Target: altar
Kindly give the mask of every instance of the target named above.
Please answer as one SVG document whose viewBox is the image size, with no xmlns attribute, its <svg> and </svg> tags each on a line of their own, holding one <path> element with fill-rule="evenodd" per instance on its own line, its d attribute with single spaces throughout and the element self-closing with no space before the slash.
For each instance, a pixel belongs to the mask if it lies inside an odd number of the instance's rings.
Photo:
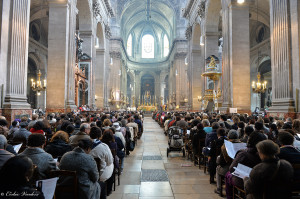
<svg viewBox="0 0 300 199">
<path fill-rule="evenodd" d="M 156 106 L 152 106 L 148 105 L 150 106 L 144 105 L 142 105 L 138 107 L 139 112 L 140 111 L 147 112 L 151 111 L 150 112 L 157 110 L 157 107 Z"/>
</svg>

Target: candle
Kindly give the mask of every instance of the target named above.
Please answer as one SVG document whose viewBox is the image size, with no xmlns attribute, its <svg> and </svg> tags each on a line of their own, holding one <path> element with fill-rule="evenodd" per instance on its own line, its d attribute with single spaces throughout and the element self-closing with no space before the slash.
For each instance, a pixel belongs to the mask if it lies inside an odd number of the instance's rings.
<svg viewBox="0 0 300 199">
<path fill-rule="evenodd" d="M 46 87 L 46 78 L 44 81 L 44 87 Z"/>
</svg>

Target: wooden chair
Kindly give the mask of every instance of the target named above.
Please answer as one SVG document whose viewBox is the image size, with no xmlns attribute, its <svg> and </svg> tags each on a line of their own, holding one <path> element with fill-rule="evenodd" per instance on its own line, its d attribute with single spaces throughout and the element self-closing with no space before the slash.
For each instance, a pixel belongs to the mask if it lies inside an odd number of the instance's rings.
<svg viewBox="0 0 300 199">
<path fill-rule="evenodd" d="M 233 199 L 245 199 L 246 197 L 246 195 L 245 190 L 240 188 L 236 186 L 233 186 Z"/>
<path fill-rule="evenodd" d="M 119 162 L 119 166 L 116 165 L 115 156 L 116 158 L 116 151 L 115 149 L 111 149 L 112 154 L 114 159 L 114 165 L 113 178 L 114 192 L 116 188 L 116 175 L 118 178 L 118 185 L 120 185 L 120 173 L 121 175 L 120 166 L 120 160 Z"/>
<path fill-rule="evenodd" d="M 201 138 L 203 139 L 199 139 L 199 149 L 198 154 L 194 154 L 194 164 L 195 166 L 198 162 L 199 168 L 200 169 L 201 169 L 201 165 L 205 166 L 204 155 L 202 153 L 202 148 L 204 147 L 205 139 L 206 138 Z"/>
<path fill-rule="evenodd" d="M 292 194 L 293 198 L 300 198 L 300 179 L 296 179 L 298 180 L 294 180 L 292 186 Z M 300 171 L 300 164 L 292 164 L 292 166 L 294 170 L 294 172 L 299 171 Z"/>
<path fill-rule="evenodd" d="M 50 178 L 59 177 L 68 177 L 72 178 L 72 184 L 70 185 L 57 185 L 56 188 L 54 197 L 55 199 L 64 198 L 59 195 L 62 194 L 62 196 L 67 193 L 72 194 L 72 198 L 77 199 L 78 199 L 78 180 L 77 176 L 76 171 L 60 170 L 56 170 L 58 171 L 50 171 L 49 176 Z"/>
<path fill-rule="evenodd" d="M 220 195 L 219 193 L 220 197 L 223 197 L 223 185 L 225 185 L 225 176 L 220 175 L 221 179 L 221 182 L 220 189 L 221 187 L 220 191 Z"/>
</svg>

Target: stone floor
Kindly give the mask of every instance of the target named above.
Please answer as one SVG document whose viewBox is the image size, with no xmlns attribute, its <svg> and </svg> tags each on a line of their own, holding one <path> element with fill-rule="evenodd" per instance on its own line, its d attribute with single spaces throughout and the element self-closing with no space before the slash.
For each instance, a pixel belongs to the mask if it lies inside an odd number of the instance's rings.
<svg viewBox="0 0 300 199">
<path fill-rule="evenodd" d="M 145 118 L 144 123 L 144 133 L 134 150 L 129 156 L 125 158 L 124 171 L 121 176 L 121 186 L 116 186 L 116 190 L 107 199 L 217 199 L 221 199 L 218 195 L 214 193 L 215 185 L 209 185 L 209 176 L 203 173 L 203 171 L 193 165 L 192 162 L 183 158 L 182 153 L 176 152 L 171 152 L 168 158 L 166 152 L 168 145 L 168 138 L 164 135 L 163 131 L 155 121 L 150 118 Z"/>
</svg>

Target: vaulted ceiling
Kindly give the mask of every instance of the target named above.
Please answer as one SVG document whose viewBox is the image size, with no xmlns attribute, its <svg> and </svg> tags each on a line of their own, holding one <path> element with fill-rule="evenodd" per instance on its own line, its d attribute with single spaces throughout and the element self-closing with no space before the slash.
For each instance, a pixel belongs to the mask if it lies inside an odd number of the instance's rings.
<svg viewBox="0 0 300 199">
<path fill-rule="evenodd" d="M 132 0 L 127 2 L 124 7 L 121 17 L 121 28 L 123 37 L 127 38 L 130 33 L 134 33 L 137 39 L 145 31 L 149 31 L 154 33 L 157 38 L 159 38 L 162 32 L 167 33 L 168 37 L 172 39 L 174 34 L 175 20 L 175 13 L 171 2 L 167 0 Z M 149 15 L 151 16 L 148 20 L 147 13 L 147 2 L 149 1 L 150 4 L 149 9 Z M 149 30 L 152 29 L 152 31 Z"/>
</svg>

